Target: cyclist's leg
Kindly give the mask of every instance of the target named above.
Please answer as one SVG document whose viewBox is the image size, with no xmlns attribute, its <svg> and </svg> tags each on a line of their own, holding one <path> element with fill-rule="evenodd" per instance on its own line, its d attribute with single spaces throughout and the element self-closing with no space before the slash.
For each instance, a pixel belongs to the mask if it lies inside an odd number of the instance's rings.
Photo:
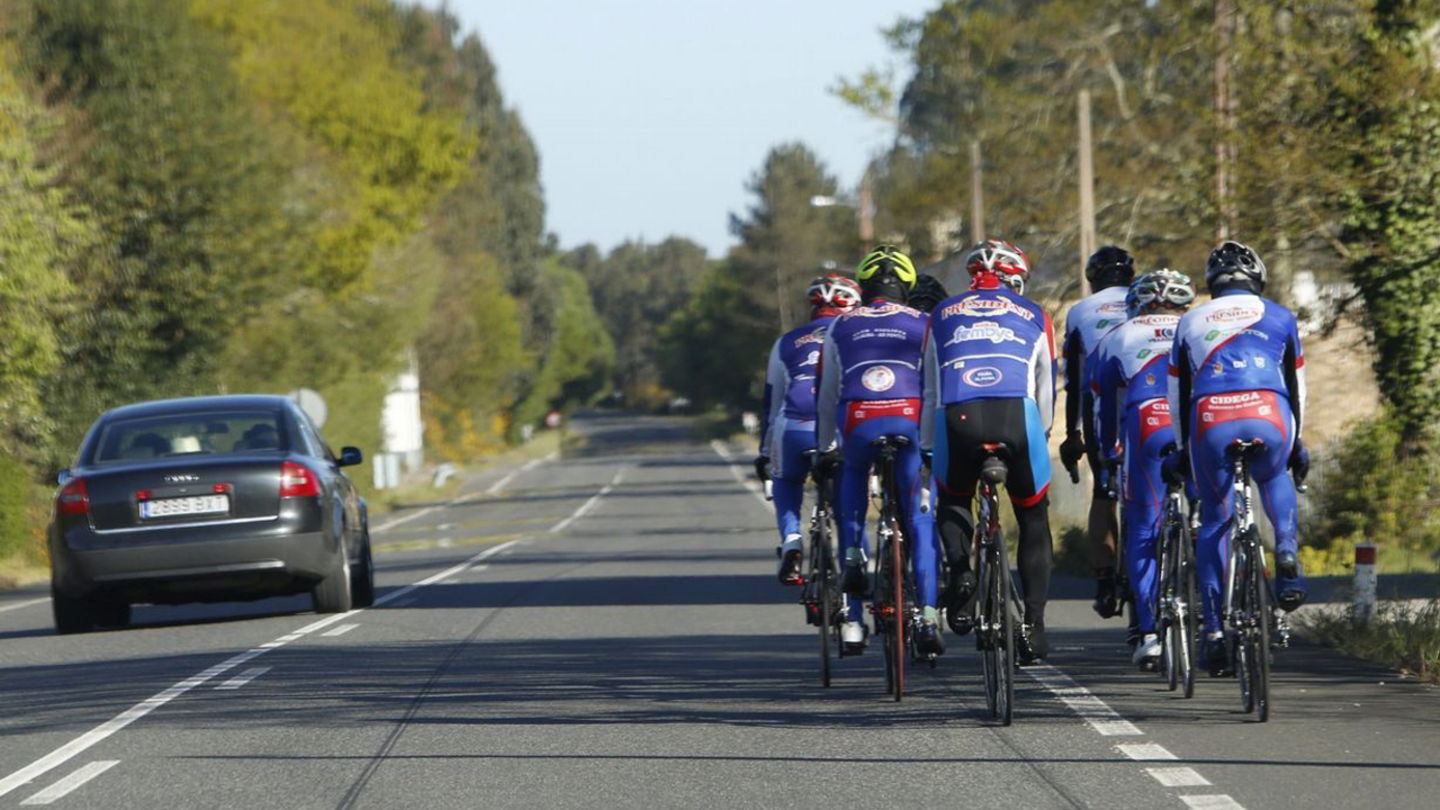
<svg viewBox="0 0 1440 810">
<path fill-rule="evenodd" d="M 1088 416 L 1093 412 L 1093 395 L 1087 391 L 1083 396 L 1082 413 L 1087 415 L 1081 422 L 1087 461 L 1091 474 L 1092 490 L 1087 522 L 1087 534 L 1091 547 L 1092 563 L 1097 581 L 1097 610 L 1101 608 L 1100 601 L 1113 602 L 1115 585 L 1116 544 L 1118 535 L 1117 504 L 1111 496 L 1107 470 L 1101 460 L 1101 454 L 1093 422 Z M 1112 607 L 1104 612 L 1113 612 Z"/>
<path fill-rule="evenodd" d="M 1190 442 L 1190 457 L 1194 481 L 1199 501 L 1200 524 L 1196 537 L 1196 571 L 1203 611 L 1205 633 L 1212 634 L 1221 632 L 1222 626 L 1224 576 L 1228 553 L 1227 537 L 1232 511 L 1231 499 L 1234 473 L 1226 456 L 1226 448 L 1237 438 L 1243 438 L 1235 425 L 1221 421 L 1203 421 L 1196 419 L 1191 422 L 1196 426 Z"/>
<path fill-rule="evenodd" d="M 1051 480 L 1049 450 L 1038 408 L 1033 399 L 988 400 L 1003 408 L 1005 441 L 1012 449 L 1006 486 L 1017 520 L 1019 537 L 1017 562 L 1024 594 L 1025 615 L 1024 623 L 1043 630 L 1052 566 L 1052 539 L 1048 516 L 1048 491 Z"/>
<path fill-rule="evenodd" d="M 807 452 L 815 450 L 814 422 L 795 422 L 786 424 L 779 443 L 779 453 L 771 458 L 772 488 L 779 531 L 781 538 L 800 533 L 800 512 L 803 500 L 805 484 L 810 471 L 811 462 Z"/>
<path fill-rule="evenodd" d="M 839 529 L 839 554 L 842 565 L 847 567 L 861 563 L 866 559 L 864 524 L 869 501 L 868 482 L 873 449 L 865 438 L 857 432 L 845 434 L 840 471 L 836 512 Z M 860 621 L 863 615 L 861 600 L 852 597 L 849 601 L 849 621 Z"/>
<path fill-rule="evenodd" d="M 1132 588 L 1138 628 L 1142 634 L 1155 634 L 1155 617 L 1152 610 L 1158 579 L 1157 549 L 1164 509 L 1165 488 L 1160 473 L 1161 459 L 1159 451 L 1175 437 L 1166 413 L 1159 412 L 1153 402 L 1127 412 L 1124 499 L 1125 521 L 1125 556 L 1127 572 Z"/>
<path fill-rule="evenodd" d="M 918 599 L 922 607 L 935 608 L 938 588 L 934 514 L 929 508 L 922 510 L 925 479 L 920 476 L 921 466 L 918 425 L 910 423 L 906 433 L 911 439 L 911 445 L 901 450 L 896 461 L 896 485 L 903 499 L 902 506 L 909 533 L 910 549 Z"/>
<path fill-rule="evenodd" d="M 939 423 L 935 428 L 934 468 L 938 499 L 936 519 L 939 538 L 950 573 L 952 586 L 969 571 L 974 525 L 972 507 L 982 456 L 981 440 L 976 430 L 981 415 L 974 402 L 947 405 L 936 417 Z"/>
<path fill-rule="evenodd" d="M 1254 433 L 1265 442 L 1264 450 L 1252 459 L 1250 469 L 1264 509 L 1275 531 L 1276 588 L 1281 606 L 1290 611 L 1303 603 L 1306 595 L 1304 580 L 1298 565 L 1297 500 L 1295 484 L 1288 470 L 1288 460 L 1293 444 L 1293 424 L 1288 402 L 1282 397 L 1265 392 L 1278 420 L 1250 420 Z"/>
</svg>

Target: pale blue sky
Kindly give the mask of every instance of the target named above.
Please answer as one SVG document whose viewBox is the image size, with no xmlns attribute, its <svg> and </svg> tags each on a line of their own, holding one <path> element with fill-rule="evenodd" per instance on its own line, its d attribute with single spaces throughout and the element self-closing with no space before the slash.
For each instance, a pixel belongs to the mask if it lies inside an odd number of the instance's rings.
<svg viewBox="0 0 1440 810">
<path fill-rule="evenodd" d="M 939 2 L 927 0 L 449 0 L 466 31 L 477 31 L 495 61 L 507 102 L 519 110 L 540 151 L 549 227 L 566 247 L 592 241 L 607 250 L 631 236 L 655 242 L 673 233 L 697 240 L 716 257 L 732 244 L 727 215 L 743 211 L 749 200 L 743 186 L 773 144 L 800 139 L 816 151 L 845 187 L 854 187 L 870 155 L 885 147 L 891 138 L 887 126 L 868 120 L 826 91 L 836 79 L 896 60 L 877 32 L 901 16 L 917 17 Z"/>
</svg>

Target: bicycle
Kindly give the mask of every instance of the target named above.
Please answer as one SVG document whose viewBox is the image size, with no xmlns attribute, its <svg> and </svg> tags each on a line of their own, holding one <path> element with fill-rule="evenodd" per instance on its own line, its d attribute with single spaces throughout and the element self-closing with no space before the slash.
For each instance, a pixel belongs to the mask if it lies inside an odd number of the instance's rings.
<svg viewBox="0 0 1440 810">
<path fill-rule="evenodd" d="M 840 626 L 842 622 L 845 603 L 838 586 L 838 571 L 833 543 L 831 499 L 833 480 L 812 466 L 812 478 L 816 486 L 816 497 L 811 512 L 808 530 L 810 541 L 807 572 L 804 578 L 801 602 L 805 607 L 808 622 L 817 626 L 820 638 L 821 684 L 828 688 L 831 684 L 831 669 L 832 649 L 840 650 Z"/>
<path fill-rule="evenodd" d="M 1159 576 L 1153 613 L 1162 642 L 1162 665 L 1169 691 L 1180 689 L 1185 698 L 1193 698 L 1200 606 L 1197 586 L 1193 539 L 1199 516 L 1184 494 L 1183 486 L 1168 486 L 1158 554 Z"/>
<path fill-rule="evenodd" d="M 978 590 L 974 602 L 974 629 L 977 647 L 981 652 L 987 707 L 992 717 L 1005 726 L 1011 725 L 1013 714 L 1014 674 L 1016 670 L 1016 644 L 1021 615 L 1019 598 L 1009 566 L 1000 519 L 998 486 L 1007 478 L 1008 470 L 1001 455 L 1009 451 L 1004 444 L 988 443 L 983 446 L 988 453 L 982 464 L 978 490 L 979 503 L 974 544 Z"/>
<path fill-rule="evenodd" d="M 1226 619 L 1236 675 L 1240 683 L 1243 711 L 1247 713 L 1255 713 L 1259 722 L 1268 722 L 1270 708 L 1269 691 L 1270 654 L 1272 645 L 1288 647 L 1290 632 L 1287 620 L 1277 608 L 1273 584 L 1268 577 L 1264 546 L 1253 513 L 1249 460 L 1265 445 L 1260 441 L 1235 440 L 1225 453 L 1233 468 L 1233 511 L 1229 536 L 1229 554 L 1222 614 Z"/>
<path fill-rule="evenodd" d="M 1114 582 L 1116 607 L 1113 615 L 1125 618 L 1127 622 L 1127 641 L 1132 647 L 1139 641 L 1138 622 L 1126 557 L 1124 509 L 1120 509 L 1116 527 L 1114 554 Z M 1111 501 L 1119 505 L 1122 501 L 1121 470 L 1122 459 L 1117 458 L 1106 461 L 1107 481 L 1107 493 Z"/>
<path fill-rule="evenodd" d="M 879 450 L 875 466 L 879 469 L 880 486 L 877 528 L 877 548 L 871 609 L 877 634 L 883 634 L 887 692 L 899 703 L 904 695 L 906 659 L 914 656 L 914 628 L 922 620 L 915 598 L 916 592 L 909 573 L 909 554 L 903 521 L 904 515 L 898 493 L 895 470 L 896 456 L 901 448 L 909 446 L 910 439 L 903 436 L 879 436 L 873 443 Z"/>
</svg>

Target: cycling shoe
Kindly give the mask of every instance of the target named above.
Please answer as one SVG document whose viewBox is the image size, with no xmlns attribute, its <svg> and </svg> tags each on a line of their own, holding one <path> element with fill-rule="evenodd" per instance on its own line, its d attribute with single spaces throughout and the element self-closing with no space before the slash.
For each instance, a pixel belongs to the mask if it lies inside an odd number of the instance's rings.
<svg viewBox="0 0 1440 810">
<path fill-rule="evenodd" d="M 868 629 L 864 623 L 847 621 L 841 625 L 841 646 L 840 653 L 841 657 L 855 656 L 863 654 L 867 645 Z"/>
<path fill-rule="evenodd" d="M 1292 552 L 1281 552 L 1276 554 L 1276 579 L 1277 601 L 1282 610 L 1290 612 L 1301 606 L 1305 601 L 1307 594 L 1304 581 L 1296 555 Z"/>
<path fill-rule="evenodd" d="M 801 536 L 797 534 L 793 534 L 786 537 L 778 550 L 780 558 L 777 570 L 777 577 L 780 584 L 790 586 L 802 585 L 804 580 L 800 570 L 803 558 L 803 542 Z"/>
<path fill-rule="evenodd" d="M 1017 638 L 1016 656 L 1018 665 L 1029 665 L 1041 662 L 1048 654 L 1048 643 L 1043 626 L 1038 625 L 1024 624 L 1021 628 Z"/>
<path fill-rule="evenodd" d="M 1158 635 L 1154 633 L 1146 633 L 1142 638 L 1132 654 L 1132 664 L 1136 665 L 1143 671 L 1153 672 L 1157 670 L 1162 648 Z"/>
<path fill-rule="evenodd" d="M 1115 577 L 1111 574 L 1096 577 L 1096 595 L 1091 608 L 1102 618 L 1108 619 L 1118 615 L 1120 611 L 1120 603 L 1117 593 Z"/>
</svg>

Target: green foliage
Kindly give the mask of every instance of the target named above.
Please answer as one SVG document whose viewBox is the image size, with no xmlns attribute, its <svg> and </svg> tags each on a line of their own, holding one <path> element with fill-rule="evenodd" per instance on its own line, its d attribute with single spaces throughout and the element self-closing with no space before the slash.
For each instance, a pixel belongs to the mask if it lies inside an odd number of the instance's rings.
<svg viewBox="0 0 1440 810">
<path fill-rule="evenodd" d="M 1362 24 L 1349 40 L 1351 59 L 1334 73 L 1337 122 L 1329 131 L 1346 166 L 1341 238 L 1349 250 L 1348 272 L 1363 296 L 1376 354 L 1375 367 L 1383 394 L 1393 409 L 1402 441 L 1399 448 L 1406 456 L 1420 450 L 1434 437 L 1434 427 L 1440 419 L 1440 251 L 1440 89 L 1440 78 L 1434 46 L 1434 26 L 1440 23 L 1440 3 L 1411 0 L 1377 0 L 1365 5 Z"/>
<path fill-rule="evenodd" d="M 1415 566 L 1430 567 L 1427 562 L 1440 548 L 1440 463 L 1430 455 L 1401 456 L 1403 436 L 1400 420 L 1391 413 L 1356 426 L 1334 449 L 1310 500 L 1318 507 L 1306 533 L 1313 546 L 1338 549 L 1341 553 L 1364 540 L 1381 546 L 1381 564 L 1387 568 L 1405 570 Z"/>
<path fill-rule="evenodd" d="M 684 307 L 674 312 L 659 332 L 658 358 L 664 384 L 701 405 L 721 405 L 736 410 L 754 406 L 759 401 L 767 357 L 771 344 L 777 335 L 773 313 L 745 308 L 748 292 L 727 262 L 711 269 Z"/>
<path fill-rule="evenodd" d="M 1440 683 L 1440 600 L 1432 600 L 1423 606 L 1413 607 L 1405 603 L 1382 602 L 1368 621 L 1355 616 L 1352 611 L 1321 610 L 1307 613 L 1300 619 L 1299 626 L 1302 632 L 1349 655 L 1379 663 L 1425 682 Z"/>
<path fill-rule="evenodd" d="M 51 438 L 54 422 L 43 400 L 44 383 L 59 369 L 61 355 L 56 323 L 65 313 L 64 307 L 71 290 L 65 270 L 96 238 L 92 224 L 84 219 L 84 213 L 66 202 L 62 191 L 54 186 L 55 171 L 41 167 L 34 140 L 45 137 L 55 124 L 29 99 L 10 69 L 4 50 L 0 50 L 0 454 L 27 456 L 31 462 L 42 461 L 55 448 Z M 19 515 L 0 503 L 0 515 Z"/>
</svg>

